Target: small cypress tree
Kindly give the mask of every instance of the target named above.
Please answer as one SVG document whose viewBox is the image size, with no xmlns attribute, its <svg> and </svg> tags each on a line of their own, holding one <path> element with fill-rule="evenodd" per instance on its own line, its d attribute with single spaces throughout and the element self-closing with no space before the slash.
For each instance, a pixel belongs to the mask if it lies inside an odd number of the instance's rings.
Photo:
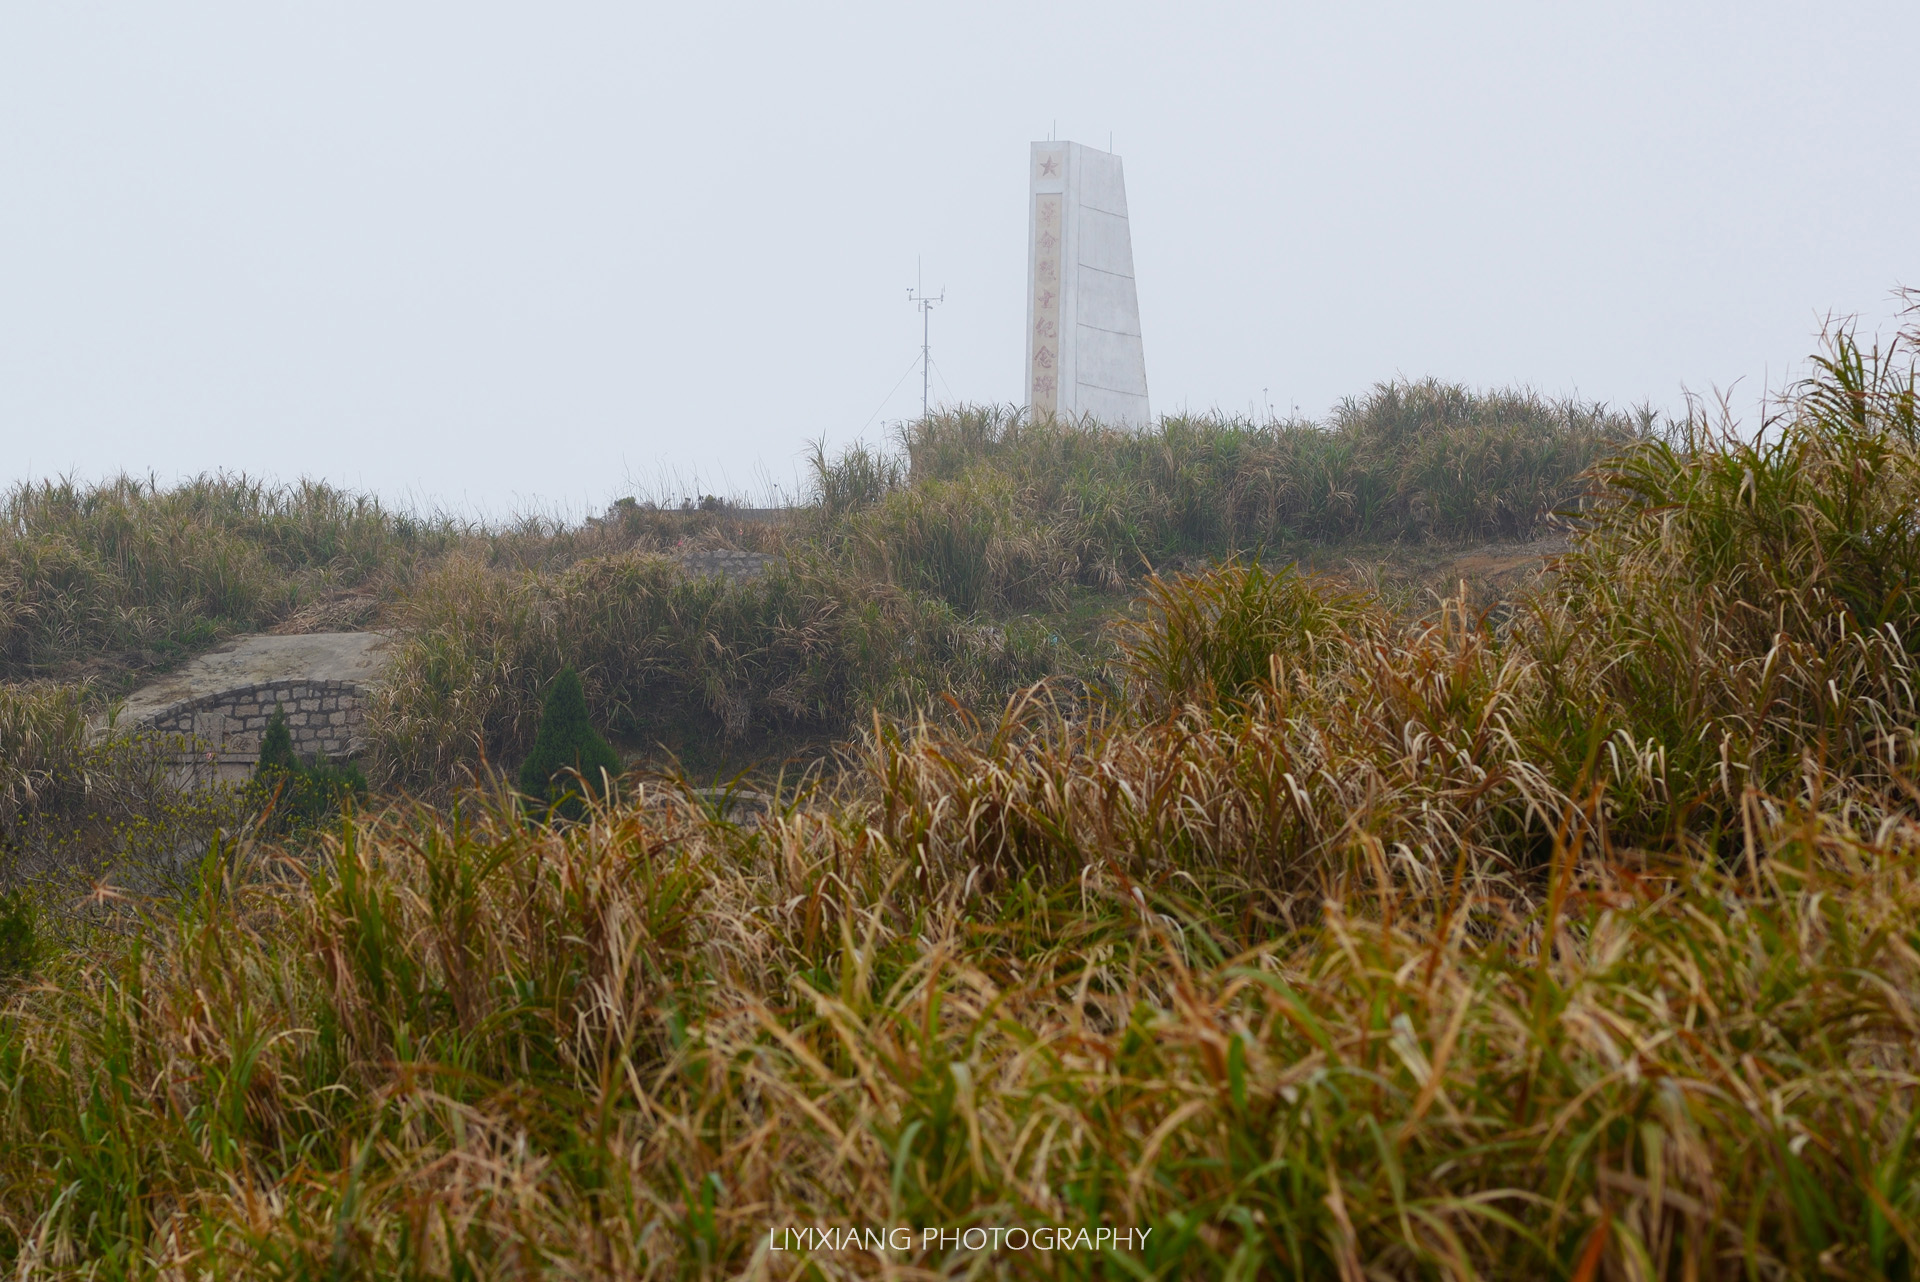
<svg viewBox="0 0 1920 1282">
<path fill-rule="evenodd" d="M 298 775 L 302 767 L 295 752 L 283 709 L 277 704 L 263 735 L 260 754 L 254 777 L 263 781 L 271 774 Z"/>
<path fill-rule="evenodd" d="M 262 738 L 260 755 L 250 781 L 250 791 L 264 812 L 269 831 L 282 832 L 289 827 L 298 811 L 304 790 L 304 771 L 294 749 L 283 709 L 276 705 Z"/>
<path fill-rule="evenodd" d="M 519 776 L 519 789 L 530 797 L 549 802 L 559 801 L 578 786 L 565 771 L 578 771 L 589 790 L 600 788 L 603 769 L 609 778 L 620 773 L 619 756 L 590 722 L 581 678 L 570 665 L 560 672 L 548 690 L 532 751 L 524 761 Z M 582 808 L 577 798 L 563 802 L 559 810 L 569 817 L 578 817 Z"/>
<path fill-rule="evenodd" d="M 310 767 L 301 762 L 295 751 L 283 709 L 276 707 L 262 738 L 260 757 L 250 783 L 258 803 L 273 809 L 269 817 L 269 829 L 281 833 L 296 827 L 315 825 L 368 790 L 365 779 L 357 764 L 331 764 L 323 757 Z"/>
</svg>

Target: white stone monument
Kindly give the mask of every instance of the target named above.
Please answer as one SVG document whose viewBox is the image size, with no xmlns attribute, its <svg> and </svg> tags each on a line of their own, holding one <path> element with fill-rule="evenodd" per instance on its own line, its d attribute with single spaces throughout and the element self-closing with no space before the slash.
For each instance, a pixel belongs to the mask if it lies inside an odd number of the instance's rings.
<svg viewBox="0 0 1920 1282">
<path fill-rule="evenodd" d="M 1032 143 L 1029 211 L 1030 227 L 1026 394 L 1033 417 L 1089 418 L 1114 426 L 1145 427 L 1151 422 L 1121 158 L 1073 142 Z"/>
</svg>

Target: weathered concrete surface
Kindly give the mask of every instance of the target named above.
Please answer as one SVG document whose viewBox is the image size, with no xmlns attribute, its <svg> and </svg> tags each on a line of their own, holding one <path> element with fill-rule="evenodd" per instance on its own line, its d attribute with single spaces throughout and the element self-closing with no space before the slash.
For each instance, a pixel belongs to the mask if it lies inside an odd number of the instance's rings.
<svg viewBox="0 0 1920 1282">
<path fill-rule="evenodd" d="M 300 678 L 370 686 L 384 669 L 389 638 L 379 631 L 296 635 L 258 635 L 242 637 L 193 660 L 130 696 L 120 712 L 123 725 L 150 719 L 171 706 L 243 686 Z"/>
<path fill-rule="evenodd" d="M 200 657 L 131 696 L 120 709 L 119 726 L 185 736 L 191 743 L 181 763 L 210 778 L 242 778 L 258 760 L 263 729 L 277 707 L 286 715 L 296 752 L 306 755 L 350 756 L 362 746 L 365 701 L 387 664 L 389 637 L 375 632 L 248 636 Z"/>
</svg>

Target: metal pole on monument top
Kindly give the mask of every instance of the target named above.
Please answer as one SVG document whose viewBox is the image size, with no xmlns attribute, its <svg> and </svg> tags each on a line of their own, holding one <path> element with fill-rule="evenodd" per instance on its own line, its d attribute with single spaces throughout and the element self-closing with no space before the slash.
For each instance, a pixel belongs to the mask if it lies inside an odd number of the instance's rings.
<svg viewBox="0 0 1920 1282">
<path fill-rule="evenodd" d="M 916 286 L 910 287 L 907 291 L 909 301 L 915 303 L 923 313 L 923 340 L 922 355 L 923 377 L 923 420 L 928 416 L 930 409 L 930 312 L 933 307 L 944 302 L 944 287 L 938 296 L 924 295 L 921 282 L 922 274 L 918 258 L 916 264 Z"/>
</svg>

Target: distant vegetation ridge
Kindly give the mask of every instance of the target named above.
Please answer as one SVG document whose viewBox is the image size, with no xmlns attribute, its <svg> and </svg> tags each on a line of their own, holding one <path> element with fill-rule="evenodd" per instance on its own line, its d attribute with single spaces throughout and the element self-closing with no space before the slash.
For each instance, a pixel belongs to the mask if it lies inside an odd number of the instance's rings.
<svg viewBox="0 0 1920 1282">
<path fill-rule="evenodd" d="M 1247 552 L 1282 556 L 1348 541 L 1522 539 L 1578 494 L 1580 473 L 1602 455 L 1650 434 L 1653 416 L 1518 392 L 1480 393 L 1432 381 L 1386 384 L 1337 408 L 1325 424 L 1173 415 L 1146 433 L 1030 419 L 1010 409 L 960 408 L 908 425 L 893 449 L 816 450 L 810 502 L 784 523 L 734 516 L 717 500 L 685 512 L 629 501 L 580 526 L 531 515 L 498 527 L 402 512 L 315 481 L 280 488 L 238 476 L 205 477 L 172 488 L 129 478 L 16 486 L 0 511 L 0 680 L 89 680 L 97 698 L 239 631 L 361 626 L 377 618 L 406 638 L 374 727 L 376 780 L 434 787 L 485 757 L 509 762 L 528 749 L 543 688 L 568 663 L 581 671 L 595 717 L 629 742 L 685 749 L 709 742 L 820 740 L 861 724 L 871 708 L 905 714 L 949 693 L 971 708 L 991 708 L 1021 684 L 1053 673 L 1091 672 L 1081 630 L 1060 621 L 1085 594 L 1121 593 L 1152 569 Z M 750 584 L 677 573 L 672 553 L 719 545 L 777 556 L 776 571 Z"/>
</svg>

